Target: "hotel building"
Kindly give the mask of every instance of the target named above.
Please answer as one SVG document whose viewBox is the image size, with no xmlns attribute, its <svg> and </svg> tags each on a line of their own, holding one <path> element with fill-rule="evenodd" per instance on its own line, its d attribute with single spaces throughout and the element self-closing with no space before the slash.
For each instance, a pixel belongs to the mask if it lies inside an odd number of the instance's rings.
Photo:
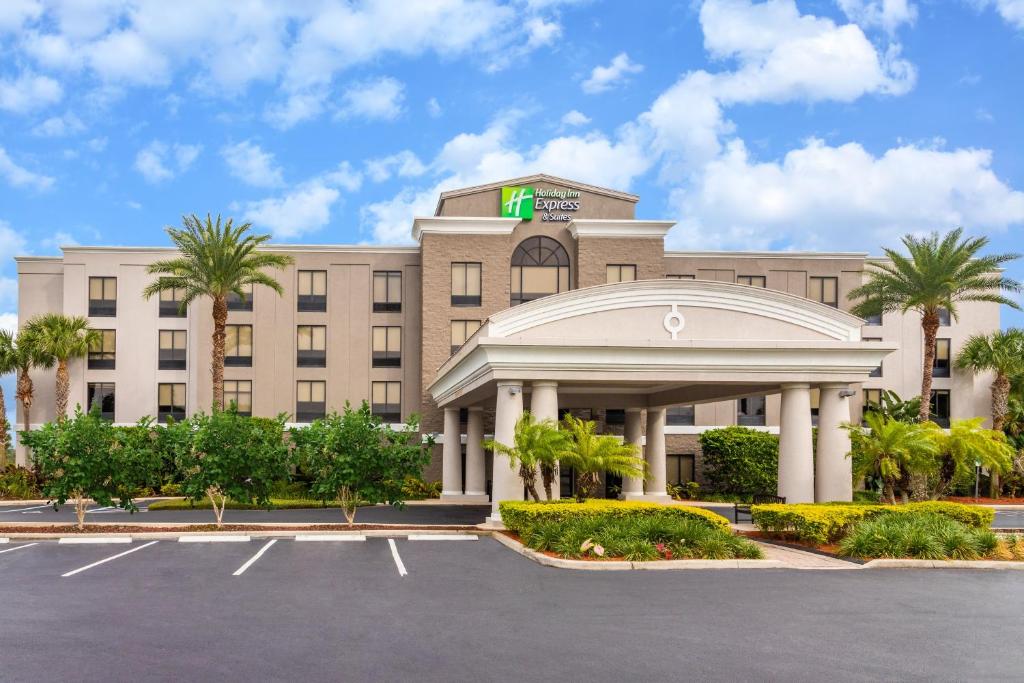
<svg viewBox="0 0 1024 683">
<path fill-rule="evenodd" d="M 888 388 L 908 398 L 919 393 L 923 341 L 918 317 L 895 315 L 865 321 L 850 315 L 847 294 L 865 278 L 866 253 L 665 251 L 664 237 L 675 222 L 635 219 L 638 196 L 541 174 L 441 193 L 433 216 L 418 218 L 410 225 L 415 246 L 275 245 L 267 249 L 292 256 L 295 264 L 277 273 L 284 295 L 260 288 L 229 303 L 225 396 L 252 415 L 290 414 L 299 424 L 366 399 L 386 422 L 399 422 L 413 412 L 422 415 L 421 428 L 438 442 L 425 478 L 443 480 L 444 498 L 471 502 L 520 497 L 521 487 L 504 459 L 495 467 L 480 442 L 491 435 L 506 443 L 522 409 L 553 419 L 567 411 L 598 421 L 601 429 L 641 445 L 651 469 L 647 481 L 605 481 L 606 493 L 631 498 L 663 498 L 666 484 L 702 479 L 699 434 L 708 428 L 739 424 L 780 434 L 780 493 L 791 502 L 850 498 L 848 442 L 839 424 L 860 417 L 863 404 Z M 65 246 L 62 257 L 18 257 L 20 322 L 46 311 L 85 316 L 104 338 L 86 357 L 71 363 L 71 406 L 97 404 L 116 423 L 131 423 L 146 415 L 181 417 L 211 405 L 211 302 L 199 301 L 180 316 L 174 292 L 146 301 L 147 265 L 172 253 L 168 247 Z M 989 414 L 989 377 L 958 371 L 950 362 L 969 335 L 1000 328 L 998 305 L 969 302 L 940 329 L 932 403 L 936 421 Z M 36 370 L 33 424 L 53 419 L 53 372 Z M 561 494 L 572 493 L 572 473 L 563 472 Z M 812 454 L 812 428 L 818 424 L 817 459 Z"/>
</svg>

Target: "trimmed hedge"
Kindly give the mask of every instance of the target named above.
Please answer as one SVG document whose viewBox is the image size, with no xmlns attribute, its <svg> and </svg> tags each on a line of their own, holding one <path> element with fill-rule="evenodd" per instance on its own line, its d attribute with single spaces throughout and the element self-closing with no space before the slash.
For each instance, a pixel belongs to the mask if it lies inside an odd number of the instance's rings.
<svg viewBox="0 0 1024 683">
<path fill-rule="evenodd" d="M 778 456 L 778 437 L 766 432 L 739 426 L 731 426 L 706 431 L 701 434 L 699 440 L 701 448 L 704 475 L 713 490 L 719 493 L 741 494 L 745 495 L 775 492 L 777 488 Z"/>
<path fill-rule="evenodd" d="M 762 531 L 788 535 L 799 540 L 821 544 L 837 541 L 845 535 L 855 523 L 865 519 L 888 514 L 934 513 L 974 528 L 985 529 L 991 525 L 995 514 L 991 508 L 938 501 L 930 501 L 903 505 L 811 504 L 772 504 L 751 506 L 753 522 Z"/>
<path fill-rule="evenodd" d="M 582 503 L 563 501 L 540 502 L 524 501 L 504 501 L 499 503 L 499 508 L 504 525 L 511 531 L 520 535 L 539 524 L 547 522 L 563 522 L 585 518 L 604 518 L 610 520 L 629 518 L 656 517 L 697 520 L 715 529 L 730 531 L 731 527 L 727 519 L 710 511 L 693 506 L 669 505 L 639 501 L 622 501 L 594 499 Z"/>
</svg>

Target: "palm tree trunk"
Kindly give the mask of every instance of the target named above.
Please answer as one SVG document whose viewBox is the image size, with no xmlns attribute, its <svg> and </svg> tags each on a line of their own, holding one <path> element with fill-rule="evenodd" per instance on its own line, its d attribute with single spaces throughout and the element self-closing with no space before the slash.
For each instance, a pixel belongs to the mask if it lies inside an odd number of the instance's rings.
<svg viewBox="0 0 1024 683">
<path fill-rule="evenodd" d="M 922 327 L 924 339 L 924 351 L 921 393 L 921 403 L 919 413 L 920 422 L 928 421 L 930 414 L 932 385 L 933 381 L 933 369 L 935 360 L 937 332 L 939 328 L 939 318 L 937 312 L 927 312 L 922 317 Z"/>
<path fill-rule="evenodd" d="M 1011 383 L 1009 378 L 1001 372 L 997 372 L 996 378 L 991 386 L 992 406 L 992 426 L 993 430 L 1002 432 L 1005 424 L 1007 414 L 1009 409 L 1008 404 Z M 1000 474 L 992 470 L 990 478 L 989 494 L 990 498 L 998 498 L 1001 492 Z"/>
<path fill-rule="evenodd" d="M 67 415 L 67 410 L 70 391 L 70 380 L 67 363 L 67 359 L 58 359 L 56 375 L 56 419 L 59 421 L 65 419 Z"/>
<path fill-rule="evenodd" d="M 22 414 L 23 432 L 29 432 L 31 423 L 30 418 L 31 409 L 33 402 L 33 395 L 34 389 L 32 381 L 28 371 L 21 371 L 18 376 L 16 391 L 16 399 L 22 403 Z M 26 462 L 27 460 L 27 446 L 26 448 Z"/>
<path fill-rule="evenodd" d="M 218 410 L 223 410 L 224 365 L 226 332 L 226 325 L 228 313 L 226 300 L 225 296 L 216 296 L 213 302 L 213 312 L 214 330 L 212 338 L 212 358 L 211 365 L 213 400 L 213 409 Z"/>
<path fill-rule="evenodd" d="M 6 414 L 6 406 L 2 387 L 0 387 L 0 469 L 5 469 L 8 464 L 8 447 L 9 425 Z"/>
<path fill-rule="evenodd" d="M 545 492 L 546 500 L 552 500 L 552 486 L 555 476 L 555 468 L 548 464 L 543 464 L 540 466 L 542 477 L 543 487 Z"/>
</svg>

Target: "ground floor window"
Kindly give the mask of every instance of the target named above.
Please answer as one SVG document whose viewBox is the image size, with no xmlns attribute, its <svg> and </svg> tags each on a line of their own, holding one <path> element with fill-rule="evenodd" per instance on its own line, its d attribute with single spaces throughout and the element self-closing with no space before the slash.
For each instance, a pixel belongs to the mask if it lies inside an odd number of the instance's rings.
<svg viewBox="0 0 1024 683">
<path fill-rule="evenodd" d="M 765 408 L 765 396 L 752 396 L 739 399 L 737 402 L 737 424 L 741 426 L 764 426 L 766 423 Z"/>
<path fill-rule="evenodd" d="M 394 423 L 401 422 L 401 383 L 396 381 L 371 382 L 371 410 L 374 415 L 381 418 L 385 423 Z"/>
<path fill-rule="evenodd" d="M 666 410 L 666 424 L 670 426 L 693 426 L 695 423 L 695 407 L 692 405 L 681 405 L 671 407 Z"/>
<path fill-rule="evenodd" d="M 115 385 L 112 383 L 89 383 L 87 390 L 87 404 L 90 411 L 94 409 L 95 406 L 99 406 L 100 416 L 105 419 L 112 421 L 115 419 Z"/>
<path fill-rule="evenodd" d="M 296 416 L 297 422 L 311 422 L 326 415 L 326 381 L 297 381 Z"/>
<path fill-rule="evenodd" d="M 158 411 L 157 418 L 158 422 L 165 422 L 171 417 L 176 421 L 184 420 L 186 416 L 186 385 L 182 383 L 158 383 Z"/>
<path fill-rule="evenodd" d="M 941 427 L 946 428 L 950 427 L 950 419 L 951 411 L 949 390 L 933 390 L 931 394 L 930 415 L 930 419 Z"/>
<path fill-rule="evenodd" d="M 239 415 L 251 416 L 252 412 L 252 382 L 249 380 L 224 380 L 224 405 L 227 406 L 234 404 Z"/>
<path fill-rule="evenodd" d="M 695 454 L 668 454 L 666 457 L 666 476 L 668 484 L 678 486 L 695 480 Z"/>
</svg>

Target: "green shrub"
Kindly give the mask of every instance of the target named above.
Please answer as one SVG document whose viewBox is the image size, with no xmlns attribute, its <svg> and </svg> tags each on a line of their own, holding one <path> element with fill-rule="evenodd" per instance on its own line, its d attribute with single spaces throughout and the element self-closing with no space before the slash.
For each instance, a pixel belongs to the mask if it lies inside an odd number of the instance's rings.
<svg viewBox="0 0 1024 683">
<path fill-rule="evenodd" d="M 933 512 L 920 512 L 915 514 L 885 514 L 857 523 L 840 543 L 840 552 L 852 556 L 866 558 L 906 558 L 940 560 L 952 559 L 972 560 L 991 555 L 995 552 L 998 540 L 990 530 L 973 528 L 941 514 Z"/>
<path fill-rule="evenodd" d="M 0 471 L 0 499 L 39 499 L 42 495 L 38 481 L 32 470 L 11 464 Z"/>
<path fill-rule="evenodd" d="M 429 482 L 424 481 L 421 477 L 409 475 L 405 478 L 402 487 L 403 496 L 408 500 L 418 500 L 435 499 L 440 498 L 443 483 L 439 481 Z"/>
<path fill-rule="evenodd" d="M 935 514 L 976 529 L 987 529 L 994 518 L 994 511 L 989 508 L 937 501 L 901 505 L 819 504 L 773 504 L 751 506 L 753 522 L 762 531 L 789 536 L 802 541 L 819 544 L 835 542 L 842 538 L 853 525 L 863 520 L 881 515 L 890 516 L 918 516 L 924 514 Z"/>
<path fill-rule="evenodd" d="M 516 501 L 503 501 L 498 504 L 503 522 L 508 529 L 521 536 L 525 530 L 543 521 L 564 521 L 596 517 L 604 521 L 629 517 L 640 517 L 659 516 L 699 520 L 711 527 L 729 531 L 729 521 L 717 514 L 697 507 L 677 505 L 664 505 L 639 501 L 618 501 L 598 499 L 592 499 L 582 503 L 568 501 L 546 502 Z"/>
<path fill-rule="evenodd" d="M 704 477 L 716 491 L 724 493 L 745 494 L 774 492 L 777 488 L 778 456 L 778 437 L 762 431 L 733 426 L 720 429 L 708 430 L 701 434 L 700 443 L 703 454 Z"/>
</svg>

